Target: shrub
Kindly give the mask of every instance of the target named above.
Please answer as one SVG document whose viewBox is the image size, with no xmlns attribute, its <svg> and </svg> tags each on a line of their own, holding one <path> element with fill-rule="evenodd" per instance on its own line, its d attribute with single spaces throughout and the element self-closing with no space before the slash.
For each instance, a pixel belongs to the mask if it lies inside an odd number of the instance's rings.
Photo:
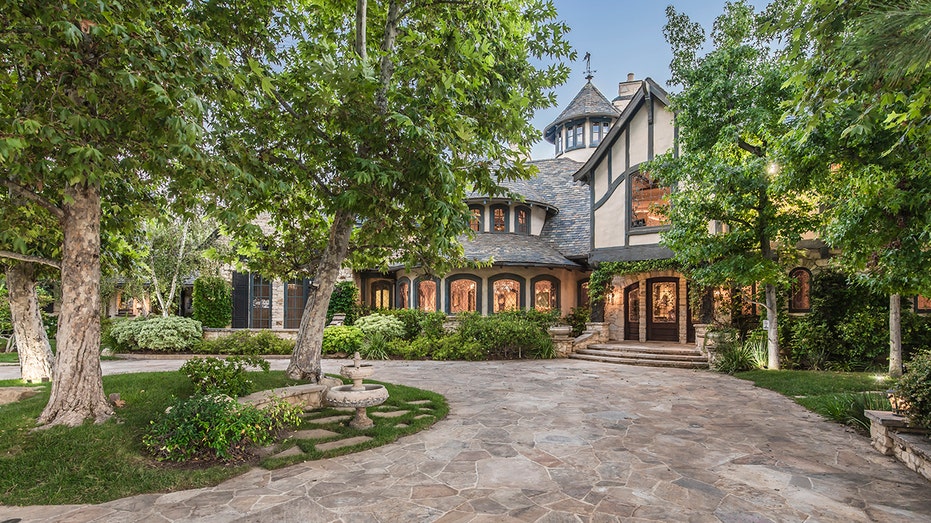
<svg viewBox="0 0 931 523">
<path fill-rule="evenodd" d="M 883 393 L 873 392 L 861 392 L 859 393 L 847 393 L 835 394 L 807 399 L 803 403 L 823 413 L 828 418 L 838 423 L 854 426 L 862 430 L 869 431 L 870 423 L 864 414 L 864 410 L 890 410 L 890 404 Z"/>
<path fill-rule="evenodd" d="M 391 316 L 400 320 L 404 325 L 404 333 L 402 337 L 406 340 L 411 341 L 418 337 L 421 333 L 423 329 L 422 323 L 427 317 L 428 314 L 418 309 L 391 309 L 380 312 L 382 314 Z"/>
<path fill-rule="evenodd" d="M 327 354 L 342 353 L 351 354 L 360 349 L 361 345 L 364 340 L 364 333 L 356 326 L 334 326 L 326 327 L 323 332 L 322 353 Z"/>
<path fill-rule="evenodd" d="M 223 360 L 211 357 L 203 358 L 195 358 L 186 362 L 179 370 L 191 380 L 197 392 L 204 394 L 221 394 L 236 397 L 250 393 L 253 382 L 245 375 L 247 367 L 259 368 L 267 373 L 270 366 L 268 362 L 256 356 L 234 356 Z"/>
<path fill-rule="evenodd" d="M 358 318 L 353 325 L 363 331 L 367 338 L 371 338 L 375 335 L 380 336 L 385 341 L 389 341 L 404 336 L 405 332 L 405 325 L 401 320 L 392 316 L 376 313 L 360 318 Z"/>
<path fill-rule="evenodd" d="M 150 429 L 143 437 L 143 446 L 160 461 L 219 460 L 234 460 L 246 457 L 252 446 L 263 446 L 273 441 L 278 431 L 287 426 L 296 426 L 299 422 L 300 408 L 280 401 L 263 410 L 240 404 L 231 397 L 219 394 L 207 395 L 198 394 L 188 399 L 180 400 L 166 410 L 165 414 L 152 422 Z"/>
<path fill-rule="evenodd" d="M 329 303 L 327 313 L 327 324 L 331 323 L 334 314 L 345 314 L 344 325 L 353 325 L 355 319 L 359 316 L 360 308 L 358 304 L 359 291 L 353 281 L 344 281 L 336 284 Z"/>
<path fill-rule="evenodd" d="M 359 351 L 360 355 L 365 359 L 370 360 L 389 360 L 388 345 L 390 341 L 385 335 L 378 331 L 376 331 L 371 334 L 367 335 L 365 339 L 360 346 Z"/>
<path fill-rule="evenodd" d="M 850 280 L 843 274 L 828 270 L 814 275 L 812 279 L 811 296 L 811 312 L 801 317 L 792 318 L 787 324 L 787 329 L 781 332 L 782 341 L 786 341 L 790 359 L 805 368 L 819 369 L 860 370 L 885 367 L 888 354 L 888 297 L 872 291 L 863 284 Z"/>
<path fill-rule="evenodd" d="M 115 322 L 109 332 L 109 336 L 116 344 L 115 350 L 124 352 L 139 351 L 168 352 L 178 352 L 191 351 L 202 339 L 201 322 L 192 319 L 175 316 L 164 317 L 142 317 L 135 319 Z"/>
<path fill-rule="evenodd" d="M 572 336 L 580 336 L 585 329 L 587 323 L 591 321 L 591 308 L 587 307 L 580 307 L 572 308 L 570 312 L 564 319 L 565 322 L 572 327 Z"/>
<path fill-rule="evenodd" d="M 461 335 L 457 333 L 440 338 L 434 341 L 432 359 L 437 360 L 469 360 L 473 361 L 486 359 L 486 350 L 478 341 L 471 339 L 466 339 Z"/>
<path fill-rule="evenodd" d="M 420 323 L 421 327 L 421 335 L 433 338 L 439 338 L 444 336 L 447 334 L 444 327 L 447 320 L 447 316 L 445 313 L 438 311 L 433 311 L 435 312 L 423 313 L 423 318 Z"/>
<path fill-rule="evenodd" d="M 460 324 L 457 332 L 464 341 L 476 341 L 486 352 L 486 357 L 490 359 L 509 359 L 527 357 L 551 357 L 555 354 L 552 339 L 542 325 L 546 324 L 538 316 L 534 322 L 518 314 L 503 313 L 485 317 L 474 313 L 460 315 Z"/>
<path fill-rule="evenodd" d="M 715 330 L 716 345 L 713 349 L 715 355 L 712 365 L 713 370 L 724 373 L 731 374 L 739 372 L 765 368 L 767 363 L 767 347 L 766 332 L 761 330 L 751 331 L 745 340 L 740 340 L 738 330 L 734 329 Z"/>
<path fill-rule="evenodd" d="M 192 317 L 202 323 L 204 327 L 213 328 L 224 328 L 231 324 L 232 316 L 232 288 L 229 282 L 219 277 L 199 277 L 194 281 L 192 299 Z"/>
<path fill-rule="evenodd" d="M 511 310 L 498 313 L 492 317 L 502 318 L 510 320 L 522 320 L 531 322 L 538 327 L 541 331 L 546 332 L 548 328 L 557 324 L 561 315 L 558 309 L 554 309 L 547 311 L 541 311 L 537 309 L 527 309 L 525 310 Z"/>
<path fill-rule="evenodd" d="M 285 355 L 293 352 L 294 341 L 280 338 L 271 331 L 265 330 L 254 332 L 246 330 L 240 330 L 226 336 L 211 340 L 204 340 L 194 348 L 196 353 L 207 354 L 248 355 Z"/>
<path fill-rule="evenodd" d="M 406 359 L 427 359 L 431 357 L 435 349 L 438 339 L 425 336 L 420 336 L 410 342 L 408 346 L 402 349 L 400 356 Z"/>
<path fill-rule="evenodd" d="M 931 352 L 924 351 L 914 356 L 907 364 L 904 375 L 898 380 L 895 386 L 896 393 L 904 399 L 907 405 L 906 414 L 910 422 L 918 426 L 931 428 Z"/>
</svg>

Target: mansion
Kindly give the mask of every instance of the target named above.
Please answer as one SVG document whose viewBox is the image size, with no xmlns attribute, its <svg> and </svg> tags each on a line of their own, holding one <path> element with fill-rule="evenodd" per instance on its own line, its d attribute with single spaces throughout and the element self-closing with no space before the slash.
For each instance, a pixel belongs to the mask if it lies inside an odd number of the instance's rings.
<svg viewBox="0 0 931 523">
<path fill-rule="evenodd" d="M 617 88 L 617 96 L 610 100 L 592 83 L 592 76 L 554 121 L 544 128 L 544 139 L 554 146 L 554 158 L 532 161 L 538 170 L 534 177 L 502 184 L 520 200 L 475 193 L 468 195 L 472 234 L 461 238 L 467 259 L 488 263 L 487 268 L 454 270 L 439 279 L 415 268 L 390 267 L 388 271 L 344 271 L 344 279 L 355 279 L 363 304 L 375 308 L 415 308 L 448 313 L 477 312 L 486 315 L 512 309 L 558 310 L 563 317 L 576 307 L 589 305 L 588 280 L 593 268 L 602 262 L 668 259 L 674 254 L 660 243 L 660 233 L 668 226 L 661 207 L 668 205 L 669 188 L 654 183 L 640 167 L 658 155 L 676 151 L 677 130 L 667 93 L 652 79 L 636 80 L 631 73 Z M 676 271 L 666 270 L 616 276 L 604 303 L 604 320 L 611 340 L 694 342 L 695 313 L 689 307 L 687 279 Z M 257 274 L 232 272 L 233 310 L 232 328 L 272 329 L 278 331 L 297 329 L 309 289 L 309 281 L 270 281 Z M 799 246 L 805 254 L 789 275 L 797 282 L 788 307 L 791 314 L 808 311 L 811 269 L 827 265 L 831 252 L 813 236 Z M 117 295 L 110 306 L 111 312 L 126 309 Z M 182 295 L 182 308 L 191 306 L 188 288 Z"/>
</svg>

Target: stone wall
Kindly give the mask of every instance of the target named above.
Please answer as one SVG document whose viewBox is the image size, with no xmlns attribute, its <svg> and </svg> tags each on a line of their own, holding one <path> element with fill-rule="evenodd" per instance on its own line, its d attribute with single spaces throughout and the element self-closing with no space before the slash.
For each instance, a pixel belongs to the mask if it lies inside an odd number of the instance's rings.
<svg viewBox="0 0 931 523">
<path fill-rule="evenodd" d="M 912 470 L 931 480 L 931 441 L 928 436 L 931 431 L 909 426 L 905 418 L 887 411 L 880 411 L 868 410 L 864 413 L 871 423 L 870 429 L 872 445 L 883 454 L 893 456 Z"/>
</svg>

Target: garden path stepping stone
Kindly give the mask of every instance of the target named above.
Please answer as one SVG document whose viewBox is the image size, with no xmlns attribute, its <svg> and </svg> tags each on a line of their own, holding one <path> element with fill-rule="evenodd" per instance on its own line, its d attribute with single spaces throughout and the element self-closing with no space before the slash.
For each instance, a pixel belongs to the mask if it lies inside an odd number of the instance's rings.
<svg viewBox="0 0 931 523">
<path fill-rule="evenodd" d="M 354 437 L 315 445 L 315 448 L 319 451 L 324 451 L 336 449 L 370 441 L 373 438 L 366 436 L 358 436 Z"/>
<path fill-rule="evenodd" d="M 431 403 L 431 400 L 418 400 L 414 401 L 410 401 L 406 403 L 413 405 L 422 405 Z"/>
<path fill-rule="evenodd" d="M 350 416 L 342 415 L 337 416 L 332 416 L 323 418 L 313 419 L 307 419 L 306 422 L 313 424 L 325 424 L 346 421 L 350 420 Z"/>
<path fill-rule="evenodd" d="M 403 410 L 398 411 L 379 411 L 370 413 L 370 417 L 385 418 L 393 418 L 400 417 L 405 415 L 410 411 Z"/>
<path fill-rule="evenodd" d="M 415 419 L 421 419 L 431 417 L 433 417 L 433 415 L 427 414 L 420 414 L 422 415 L 415 416 L 414 420 Z"/>
<path fill-rule="evenodd" d="M 300 455 L 304 453 L 298 446 L 294 446 L 271 457 L 273 458 L 279 458 L 290 457 Z"/>
<path fill-rule="evenodd" d="M 297 431 L 291 435 L 292 438 L 297 439 L 323 439 L 333 437 L 339 435 L 339 433 L 323 429 L 309 429 L 307 430 L 303 430 Z"/>
</svg>

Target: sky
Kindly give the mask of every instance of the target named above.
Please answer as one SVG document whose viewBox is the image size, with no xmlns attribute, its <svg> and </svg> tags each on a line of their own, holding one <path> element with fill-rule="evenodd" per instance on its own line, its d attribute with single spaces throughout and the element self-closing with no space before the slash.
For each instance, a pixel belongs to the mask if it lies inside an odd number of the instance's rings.
<svg viewBox="0 0 931 523">
<path fill-rule="evenodd" d="M 571 65 L 572 72 L 567 82 L 557 89 L 557 106 L 537 112 L 532 122 L 542 132 L 543 128 L 554 120 L 585 84 L 585 64 L 582 59 L 586 52 L 591 53 L 591 67 L 594 72 L 593 84 L 610 100 L 617 96 L 617 83 L 626 80 L 628 73 L 635 73 L 635 79 L 651 78 L 665 89 L 675 92 L 677 88 L 668 86 L 671 51 L 661 31 L 666 22 L 665 9 L 670 4 L 709 31 L 715 17 L 722 13 L 725 0 L 554 0 L 558 13 L 558 19 L 566 22 L 572 30 L 567 37 L 579 56 Z M 532 158 L 537 159 L 553 158 L 554 146 L 542 140 L 532 149 Z M 758 9 L 769 3 L 764 0 L 749 0 Z"/>
</svg>

